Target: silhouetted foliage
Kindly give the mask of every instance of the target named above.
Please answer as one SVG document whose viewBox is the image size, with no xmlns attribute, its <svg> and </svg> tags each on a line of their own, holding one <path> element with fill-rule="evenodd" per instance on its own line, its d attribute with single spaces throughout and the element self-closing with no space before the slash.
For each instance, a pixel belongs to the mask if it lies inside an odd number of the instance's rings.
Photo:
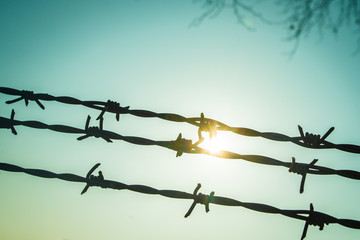
<svg viewBox="0 0 360 240">
<path fill-rule="evenodd" d="M 360 51 L 360 0 L 275 0 L 271 1 L 271 10 L 276 10 L 281 19 L 273 19 L 265 17 L 268 13 L 264 12 L 263 4 L 269 4 L 270 1 L 254 1 L 232 0 L 195 0 L 194 3 L 200 3 L 204 9 L 202 14 L 194 20 L 193 24 L 198 25 L 208 18 L 214 18 L 226 9 L 230 9 L 240 24 L 249 29 L 254 29 L 249 23 L 250 19 L 257 19 L 264 23 L 280 26 L 284 28 L 287 35 L 286 40 L 294 42 L 294 47 L 291 54 L 295 53 L 301 39 L 317 29 L 321 37 L 325 31 L 330 32 L 336 35 L 339 34 L 341 29 L 347 26 L 354 30 L 354 38 L 357 38 L 355 54 Z"/>
</svg>

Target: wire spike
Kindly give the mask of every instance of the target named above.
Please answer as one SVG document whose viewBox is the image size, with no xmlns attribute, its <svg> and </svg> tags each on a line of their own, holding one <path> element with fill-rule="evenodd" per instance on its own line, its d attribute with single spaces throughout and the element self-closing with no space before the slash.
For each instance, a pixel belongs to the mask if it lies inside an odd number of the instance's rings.
<svg viewBox="0 0 360 240">
<path fill-rule="evenodd" d="M 102 137 L 102 139 L 103 139 L 109 143 L 112 143 L 112 140 L 111 139 L 106 137 Z"/>
<path fill-rule="evenodd" d="M 35 101 L 39 107 L 43 109 L 44 111 L 45 109 L 45 108 L 41 102 L 37 99 L 35 99 Z"/>
<path fill-rule="evenodd" d="M 86 131 L 89 127 L 90 119 L 91 119 L 90 115 L 88 115 L 85 126 Z"/>
<path fill-rule="evenodd" d="M 94 165 L 88 172 L 86 176 L 87 179 L 89 179 L 91 175 L 91 174 L 102 164 L 98 163 Z"/>
<path fill-rule="evenodd" d="M 105 112 L 105 107 L 101 112 L 99 116 L 98 116 L 96 120 L 98 120 L 102 118 L 103 118 L 103 116 Z"/>
<path fill-rule="evenodd" d="M 332 133 L 335 128 L 336 127 L 331 127 L 324 135 L 320 140 L 321 143 Z"/>
<path fill-rule="evenodd" d="M 21 99 L 25 99 L 23 97 L 19 97 L 13 100 L 10 100 L 6 101 L 6 104 L 10 104 L 23 100 Z"/>
<path fill-rule="evenodd" d="M 197 195 L 197 193 L 201 187 L 201 185 L 202 184 L 198 183 L 196 188 L 194 189 L 193 194 L 193 195 Z"/>
<path fill-rule="evenodd" d="M 302 140 L 304 140 L 305 136 L 304 137 L 304 133 L 302 128 L 299 124 L 298 127 L 300 134 Z"/>
<path fill-rule="evenodd" d="M 15 135 L 17 135 L 17 132 L 15 128 L 13 127 L 15 126 L 11 126 L 11 132 Z"/>
<path fill-rule="evenodd" d="M 182 138 L 182 134 L 180 132 L 176 140 L 176 141 L 180 141 Z"/>
<path fill-rule="evenodd" d="M 89 171 L 86 176 L 86 179 L 89 181 L 92 173 L 96 170 L 95 169 L 99 167 L 100 165 L 100 163 L 98 163 L 94 165 Z M 82 196 L 85 192 L 86 193 L 90 186 L 89 182 L 88 181 L 87 184 L 82 191 L 81 194 Z M 101 175 L 102 177 L 102 174 Z"/>
<path fill-rule="evenodd" d="M 11 120 L 14 120 L 15 113 L 14 109 L 12 109 L 11 114 Z"/>
<path fill-rule="evenodd" d="M 89 137 L 89 135 L 84 135 L 79 137 L 76 139 L 80 141 L 85 139 Z"/>
<path fill-rule="evenodd" d="M 103 130 L 103 119 L 101 116 L 100 120 L 99 125 L 100 130 Z"/>
</svg>

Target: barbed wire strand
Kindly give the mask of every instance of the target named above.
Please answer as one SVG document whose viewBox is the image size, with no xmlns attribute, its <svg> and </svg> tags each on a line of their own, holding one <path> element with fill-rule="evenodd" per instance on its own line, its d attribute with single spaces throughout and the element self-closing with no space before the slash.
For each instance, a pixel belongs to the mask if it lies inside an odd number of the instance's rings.
<svg viewBox="0 0 360 240">
<path fill-rule="evenodd" d="M 231 127 L 219 121 L 209 118 L 204 118 L 203 113 L 198 117 L 187 118 L 178 114 L 168 113 L 157 113 L 146 110 L 132 110 L 129 106 L 123 107 L 117 102 L 109 100 L 107 102 L 99 101 L 84 101 L 71 97 L 63 96 L 57 97 L 47 94 L 40 93 L 36 94 L 31 91 L 22 91 L 10 88 L 0 87 L 0 92 L 9 95 L 18 96 L 20 97 L 6 102 L 8 105 L 19 101 L 24 100 L 27 106 L 29 101 L 35 101 L 42 109 L 46 108 L 41 104 L 40 100 L 47 101 L 56 101 L 61 103 L 85 106 L 94 109 L 102 111 L 97 119 L 102 118 L 106 111 L 108 112 L 116 114 L 116 119 L 120 120 L 120 114 L 130 114 L 138 117 L 149 118 L 155 117 L 165 120 L 176 122 L 185 122 L 198 127 L 203 127 L 203 131 L 210 131 L 213 133 L 217 131 L 230 131 L 237 134 L 252 137 L 262 137 L 271 140 L 285 142 L 291 142 L 303 147 L 315 149 L 329 149 L 333 148 L 347 152 L 360 154 L 360 146 L 352 144 L 335 144 L 325 140 L 334 129 L 334 127 L 330 128 L 321 138 L 320 135 L 307 132 L 304 134 L 302 127 L 298 126 L 300 137 L 290 137 L 281 133 L 269 132 L 260 132 L 249 128 L 239 127 Z"/>
<path fill-rule="evenodd" d="M 199 141 L 193 144 L 191 140 L 183 138 L 181 132 L 178 136 L 176 140 L 170 141 L 159 141 L 133 136 L 124 136 L 114 132 L 103 130 L 102 121 L 100 121 L 100 127 L 89 127 L 91 117 L 89 115 L 86 121 L 85 129 L 81 129 L 63 125 L 51 125 L 36 121 L 22 121 L 14 119 L 15 113 L 12 109 L 11 118 L 5 118 L 0 116 L 0 128 L 4 128 L 11 129 L 14 134 L 15 126 L 23 126 L 38 129 L 47 129 L 53 131 L 70 134 L 80 134 L 84 135 L 77 138 L 79 141 L 89 137 L 101 138 L 108 142 L 112 142 L 112 140 L 122 140 L 132 144 L 149 146 L 154 145 L 167 148 L 176 151 L 176 157 L 180 157 L 183 153 L 196 154 L 205 154 L 216 157 L 228 159 L 235 159 L 248 161 L 254 163 L 275 166 L 280 166 L 288 168 L 290 173 L 291 172 L 302 175 L 302 179 L 300 189 L 301 194 L 304 190 L 304 186 L 306 174 L 329 175 L 337 175 L 351 179 L 360 180 L 360 172 L 349 170 L 336 170 L 329 168 L 315 165 L 315 162 L 308 164 L 300 163 L 296 163 L 294 157 L 291 162 L 285 162 L 265 156 L 257 155 L 244 155 L 224 150 L 214 153 L 198 146 Z"/>
<path fill-rule="evenodd" d="M 107 188 L 118 190 L 128 190 L 145 194 L 153 194 L 176 199 L 190 199 L 194 201 L 190 208 L 184 216 L 186 218 L 191 214 L 196 204 L 204 204 L 206 212 L 209 212 L 209 203 L 226 206 L 237 206 L 246 208 L 258 212 L 274 214 L 280 214 L 292 218 L 305 221 L 305 225 L 301 239 L 304 239 L 309 225 L 318 226 L 320 230 L 323 230 L 325 224 L 336 223 L 349 228 L 360 229 L 360 221 L 348 219 L 339 219 L 324 213 L 314 211 L 312 203 L 310 206 L 310 210 L 285 210 L 264 204 L 247 202 L 243 202 L 230 198 L 218 196 L 217 197 L 213 191 L 210 195 L 199 193 L 198 192 L 202 184 L 198 184 L 193 193 L 187 193 L 182 191 L 172 190 L 160 190 L 144 185 L 128 185 L 124 183 L 105 179 L 101 171 L 99 171 L 99 176 L 91 175 L 101 163 L 99 163 L 92 167 L 85 177 L 80 176 L 68 173 L 57 174 L 46 170 L 38 169 L 31 169 L 23 168 L 19 166 L 7 163 L 0 163 L 0 169 L 4 171 L 13 172 L 22 172 L 34 176 L 44 178 L 57 178 L 65 181 L 86 183 L 85 189 L 80 193 L 83 194 L 91 187 L 98 186 L 96 187 Z"/>
</svg>

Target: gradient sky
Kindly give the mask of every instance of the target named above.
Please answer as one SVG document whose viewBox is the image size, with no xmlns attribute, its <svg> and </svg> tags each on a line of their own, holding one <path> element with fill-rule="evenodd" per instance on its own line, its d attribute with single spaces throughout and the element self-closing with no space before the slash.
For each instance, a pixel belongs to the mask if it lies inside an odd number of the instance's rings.
<svg viewBox="0 0 360 240">
<path fill-rule="evenodd" d="M 356 46 L 356 39 L 352 29 L 342 29 L 337 37 L 327 33 L 321 41 L 316 32 L 302 41 L 294 57 L 290 61 L 287 55 L 293 45 L 283 39 L 286 35 L 283 28 L 253 22 L 256 31 L 248 31 L 238 23 L 230 10 L 195 27 L 188 26 L 204 9 L 190 1 L 130 1 L 0 1 L 0 86 L 60 96 L 70 96 L 85 100 L 113 100 L 135 109 L 177 113 L 187 117 L 198 117 L 202 111 L 207 117 L 219 120 L 231 126 L 252 128 L 260 131 L 279 132 L 291 136 L 298 136 L 298 123 L 307 131 L 323 135 L 332 125 L 336 129 L 327 139 L 332 142 L 359 144 L 359 124 L 360 55 L 352 56 Z M 229 197 L 242 201 L 268 204 L 283 209 L 308 209 L 311 202 L 317 210 L 336 217 L 360 220 L 360 182 L 335 176 L 308 175 L 304 194 L 299 194 L 300 176 L 290 173 L 284 168 L 265 166 L 238 160 L 229 160 L 206 156 L 185 154 L 178 159 L 173 151 L 155 146 L 139 146 L 120 141 L 109 144 L 100 139 L 90 138 L 81 142 L 76 140 L 77 136 L 17 126 L 17 137 L 7 129 L 0 130 L 1 161 L 29 168 L 39 168 L 61 173 L 67 172 L 84 176 L 95 163 L 100 162 L 105 178 L 131 184 L 142 184 L 161 189 L 170 189 L 192 192 L 198 182 L 202 184 L 201 193 L 215 191 L 215 195 Z M 175 240 L 186 239 L 300 239 L 304 222 L 278 215 L 264 214 L 238 207 L 210 206 L 210 213 L 205 213 L 203 206 L 197 206 L 189 219 L 183 217 L 192 202 L 130 192 L 92 188 L 84 195 L 79 194 L 85 185 L 53 179 L 43 179 L 19 173 L 0 172 L 0 238 L 16 240 L 171 239 Z M 225 149 L 242 154 L 258 154 L 289 162 L 293 156 L 300 162 L 309 163 L 315 158 L 319 159 L 318 165 L 339 169 L 351 169 L 360 171 L 360 155 L 333 150 L 317 150 L 305 149 L 293 144 L 218 132 Z M 91 115 L 93 125 L 98 114 L 95 110 L 53 102 L 43 102 L 47 110 L 42 110 L 32 101 L 26 109 L 24 102 L 8 105 L 4 102 L 14 98 L 1 94 L 0 115 L 7 118 L 13 108 L 16 112 L 16 119 L 41 121 L 50 124 L 61 124 L 84 128 L 87 115 Z M 186 138 L 197 140 L 197 128 L 185 124 L 123 115 L 118 123 L 112 114 L 105 114 L 105 128 L 123 135 L 139 136 L 156 140 L 175 140 L 180 131 Z M 326 240 L 359 239 L 360 231 L 332 224 L 321 230 L 310 226 L 306 239 Z"/>
</svg>

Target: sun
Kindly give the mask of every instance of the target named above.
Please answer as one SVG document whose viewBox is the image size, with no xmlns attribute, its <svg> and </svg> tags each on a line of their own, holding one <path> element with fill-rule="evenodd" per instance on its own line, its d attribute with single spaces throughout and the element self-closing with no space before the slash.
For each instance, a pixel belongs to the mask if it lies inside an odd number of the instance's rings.
<svg viewBox="0 0 360 240">
<path fill-rule="evenodd" d="M 218 153 L 226 147 L 226 142 L 224 137 L 223 135 L 218 133 L 216 136 L 210 139 L 209 133 L 205 132 L 202 135 L 204 138 L 203 142 L 200 145 L 199 143 L 199 147 L 203 148 L 210 151 L 210 153 L 214 154 Z"/>
</svg>

